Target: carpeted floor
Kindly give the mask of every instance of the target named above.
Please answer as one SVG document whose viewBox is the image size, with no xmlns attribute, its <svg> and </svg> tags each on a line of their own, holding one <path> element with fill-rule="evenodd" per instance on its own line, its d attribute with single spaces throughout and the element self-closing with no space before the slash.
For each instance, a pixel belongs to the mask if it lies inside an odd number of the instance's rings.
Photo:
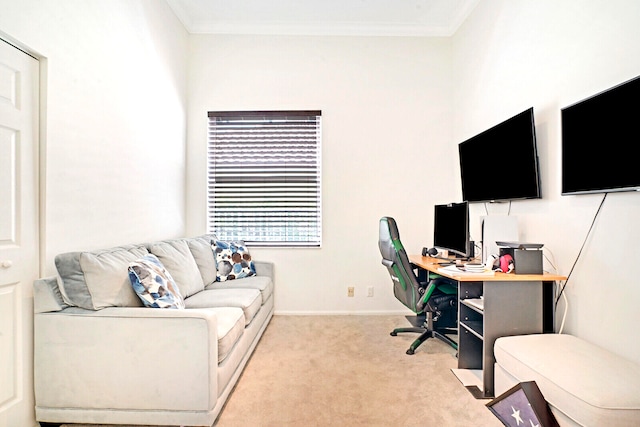
<svg viewBox="0 0 640 427">
<path fill-rule="evenodd" d="M 393 338 L 389 333 L 394 327 L 410 324 L 404 316 L 359 316 L 275 316 L 270 324 L 217 422 L 216 427 L 256 426 L 495 426 L 502 425 L 485 406 L 488 400 L 476 400 L 460 383 L 449 369 L 457 367 L 454 349 L 435 339 L 427 341 L 411 356 L 404 354 L 416 334 L 401 334 Z"/>
<path fill-rule="evenodd" d="M 476 400 L 461 384 L 451 371 L 457 364 L 454 349 L 435 339 L 427 341 L 411 356 L 404 354 L 416 334 L 401 334 L 393 338 L 389 333 L 394 327 L 410 324 L 404 316 L 355 316 L 274 316 L 216 423 L 216 427 L 350 426 L 386 427 L 409 426 L 503 426 L 486 407 L 487 400 Z"/>
</svg>

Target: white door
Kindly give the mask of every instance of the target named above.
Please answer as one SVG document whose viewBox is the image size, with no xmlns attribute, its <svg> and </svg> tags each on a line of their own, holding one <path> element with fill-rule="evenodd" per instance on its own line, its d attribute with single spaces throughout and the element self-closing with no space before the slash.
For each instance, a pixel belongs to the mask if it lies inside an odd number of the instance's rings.
<svg viewBox="0 0 640 427">
<path fill-rule="evenodd" d="M 39 61 L 0 39 L 0 427 L 35 426 L 33 379 L 33 282 L 39 275 L 38 160 Z"/>
</svg>

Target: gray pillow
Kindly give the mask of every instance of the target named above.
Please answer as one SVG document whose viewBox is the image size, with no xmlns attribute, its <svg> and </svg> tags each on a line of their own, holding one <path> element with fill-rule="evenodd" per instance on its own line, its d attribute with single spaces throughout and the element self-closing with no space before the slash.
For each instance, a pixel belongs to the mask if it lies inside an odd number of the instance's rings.
<svg viewBox="0 0 640 427">
<path fill-rule="evenodd" d="M 147 245 L 148 250 L 157 257 L 174 279 L 183 298 L 204 290 L 204 283 L 196 262 L 191 252 L 187 243 L 187 239 L 175 239 L 151 243 Z"/>
<path fill-rule="evenodd" d="M 129 245 L 88 252 L 72 252 L 59 255 L 55 257 L 55 262 L 61 281 L 62 288 L 61 290 L 67 304 L 93 310 L 114 306 L 142 306 L 141 302 L 133 290 L 128 275 L 128 269 L 129 263 L 147 254 L 147 249 L 142 245 Z"/>
<path fill-rule="evenodd" d="M 211 246 L 211 239 L 206 236 L 202 236 L 186 240 L 193 256 L 200 271 L 205 287 L 216 281 L 216 263 Z"/>
</svg>

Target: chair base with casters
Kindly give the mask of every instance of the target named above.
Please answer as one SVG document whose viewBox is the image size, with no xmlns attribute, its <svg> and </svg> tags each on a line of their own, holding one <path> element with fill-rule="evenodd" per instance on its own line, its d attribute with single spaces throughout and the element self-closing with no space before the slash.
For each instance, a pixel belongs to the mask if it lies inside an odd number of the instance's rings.
<svg viewBox="0 0 640 427">
<path fill-rule="evenodd" d="M 408 327 L 399 327 L 394 329 L 390 334 L 392 336 L 396 336 L 400 333 L 416 333 L 420 334 L 418 338 L 415 339 L 406 351 L 406 354 L 413 355 L 418 347 L 429 338 L 436 338 L 441 340 L 453 348 L 457 350 L 458 346 L 457 342 L 447 335 L 457 335 L 457 328 L 453 327 L 444 327 L 436 329 L 428 327 L 429 323 L 433 323 L 432 320 L 427 319 L 427 315 L 424 313 L 417 316 L 407 316 L 408 320 L 415 324 L 414 326 Z"/>
</svg>

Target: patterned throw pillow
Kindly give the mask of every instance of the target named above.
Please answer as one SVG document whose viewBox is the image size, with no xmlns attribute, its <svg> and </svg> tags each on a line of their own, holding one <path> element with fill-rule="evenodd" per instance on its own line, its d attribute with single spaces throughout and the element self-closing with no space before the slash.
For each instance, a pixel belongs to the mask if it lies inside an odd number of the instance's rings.
<svg viewBox="0 0 640 427">
<path fill-rule="evenodd" d="M 217 272 L 216 281 L 222 281 L 245 278 L 256 274 L 256 270 L 249 251 L 243 241 L 227 242 L 213 239 L 212 242 L 212 248 L 216 262 Z"/>
<path fill-rule="evenodd" d="M 166 308 L 185 309 L 184 301 L 173 278 L 163 265 L 155 255 L 149 254 L 130 263 L 128 269 L 128 275 L 134 290 L 145 306 L 153 308 Z"/>
</svg>

